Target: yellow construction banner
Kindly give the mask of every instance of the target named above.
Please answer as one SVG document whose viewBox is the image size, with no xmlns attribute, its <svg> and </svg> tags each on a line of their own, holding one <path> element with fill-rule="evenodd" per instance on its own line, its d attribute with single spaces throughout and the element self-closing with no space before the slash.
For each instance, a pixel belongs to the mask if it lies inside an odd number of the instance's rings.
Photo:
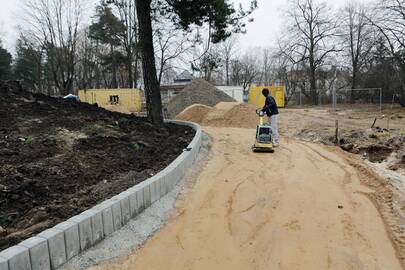
<svg viewBox="0 0 405 270">
<path fill-rule="evenodd" d="M 284 108 L 285 106 L 285 86 L 255 86 L 249 88 L 249 97 L 248 101 L 249 103 L 254 105 L 259 108 L 259 107 L 263 107 L 265 103 L 265 98 L 262 94 L 262 90 L 266 88 L 270 91 L 271 96 L 275 99 L 278 107 L 280 108 Z"/>
</svg>

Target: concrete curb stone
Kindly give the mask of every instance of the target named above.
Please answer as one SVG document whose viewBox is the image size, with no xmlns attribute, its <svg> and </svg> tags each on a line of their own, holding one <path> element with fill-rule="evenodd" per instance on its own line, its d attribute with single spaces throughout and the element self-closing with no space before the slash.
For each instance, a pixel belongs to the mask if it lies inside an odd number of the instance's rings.
<svg viewBox="0 0 405 270">
<path fill-rule="evenodd" d="M 11 270 L 31 270 L 31 265 L 30 260 L 29 249 L 25 247 L 17 245 L 9 248 L 1 252 L 0 257 L 3 258 L 8 261 L 8 269 Z"/>
<path fill-rule="evenodd" d="M 28 248 L 30 257 L 31 269 L 34 270 L 50 270 L 51 268 L 49 253 L 48 248 L 48 244 L 46 239 L 38 237 L 32 237 L 20 243 L 19 246 L 22 246 Z"/>
<path fill-rule="evenodd" d="M 41 233 L 37 235 L 38 237 L 46 239 L 48 243 L 48 247 L 50 260 L 52 269 L 56 269 L 58 267 L 62 265 L 67 261 L 66 250 L 65 242 L 64 231 L 58 229 L 52 228 L 48 229 Z"/>
<path fill-rule="evenodd" d="M 59 229 L 64 231 L 65 241 L 67 260 L 68 260 L 79 254 L 80 250 L 80 245 L 79 230 L 78 223 L 66 221 L 59 224 L 54 227 L 55 229 Z"/>
</svg>

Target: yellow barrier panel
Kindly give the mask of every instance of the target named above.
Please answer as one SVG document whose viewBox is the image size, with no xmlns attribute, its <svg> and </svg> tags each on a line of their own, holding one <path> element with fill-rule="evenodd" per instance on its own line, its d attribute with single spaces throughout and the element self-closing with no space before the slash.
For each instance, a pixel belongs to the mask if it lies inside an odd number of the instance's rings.
<svg viewBox="0 0 405 270">
<path fill-rule="evenodd" d="M 88 89 L 86 90 L 79 90 L 78 94 L 80 101 L 92 104 L 96 103 L 101 107 L 105 108 L 109 106 L 117 106 L 122 107 L 131 112 L 142 112 L 142 94 L 141 90 L 137 89 Z"/>
<path fill-rule="evenodd" d="M 273 96 L 276 101 L 278 107 L 280 108 L 284 108 L 285 106 L 285 86 L 257 86 L 255 87 L 250 87 L 249 90 L 249 103 L 254 105 L 259 108 L 264 106 L 265 100 L 264 96 L 262 94 L 262 90 L 265 88 L 269 89 L 271 96 Z"/>
</svg>

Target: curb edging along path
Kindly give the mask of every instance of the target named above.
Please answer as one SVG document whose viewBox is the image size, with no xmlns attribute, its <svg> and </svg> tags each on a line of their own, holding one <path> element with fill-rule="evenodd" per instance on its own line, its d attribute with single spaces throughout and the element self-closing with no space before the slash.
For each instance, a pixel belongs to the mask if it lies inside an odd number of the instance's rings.
<svg viewBox="0 0 405 270">
<path fill-rule="evenodd" d="M 192 127 L 196 131 L 196 135 L 186 150 L 166 168 L 152 177 L 80 214 L 16 245 L 0 252 L 0 270 L 49 270 L 58 268 L 75 256 L 99 242 L 121 228 L 132 218 L 136 216 L 155 202 L 170 192 L 185 175 L 196 159 L 202 143 L 202 128 L 197 124 L 183 121 L 171 120 L 170 123 Z"/>
</svg>

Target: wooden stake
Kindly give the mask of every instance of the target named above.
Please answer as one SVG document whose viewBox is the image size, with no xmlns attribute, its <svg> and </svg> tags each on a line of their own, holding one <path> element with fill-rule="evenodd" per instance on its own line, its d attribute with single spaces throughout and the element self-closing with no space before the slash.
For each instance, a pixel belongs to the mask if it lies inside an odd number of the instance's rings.
<svg viewBox="0 0 405 270">
<path fill-rule="evenodd" d="M 376 123 L 377 119 L 378 118 L 375 118 L 373 123 L 371 127 L 373 129 Z"/>
</svg>

